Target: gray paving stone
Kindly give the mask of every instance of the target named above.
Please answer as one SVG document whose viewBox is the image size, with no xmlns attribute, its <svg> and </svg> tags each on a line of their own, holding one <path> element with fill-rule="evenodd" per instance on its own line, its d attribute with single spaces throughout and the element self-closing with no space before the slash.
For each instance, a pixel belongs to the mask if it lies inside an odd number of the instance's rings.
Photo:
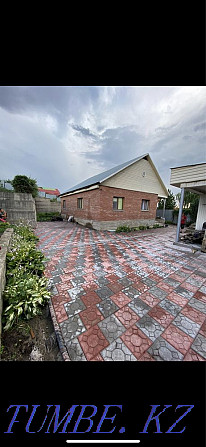
<svg viewBox="0 0 206 447">
<path fill-rule="evenodd" d="M 104 334 L 107 339 L 110 343 L 112 342 L 122 335 L 122 334 L 126 329 L 117 318 L 116 316 L 112 315 L 111 315 L 104 320 L 98 323 L 98 325 L 101 330 Z"/>
<path fill-rule="evenodd" d="M 201 271 L 198 270 L 194 272 L 196 276 L 197 275 L 201 277 L 206 278 L 206 273 L 205 273 Z"/>
<path fill-rule="evenodd" d="M 81 276 L 76 276 L 75 278 L 70 280 L 73 286 L 79 288 L 77 287 L 81 287 L 81 286 L 85 281 L 85 279 Z"/>
<path fill-rule="evenodd" d="M 125 345 L 121 340 L 122 339 L 118 338 L 105 349 L 100 353 L 105 361 L 138 361 L 135 357 L 131 352 Z"/>
<path fill-rule="evenodd" d="M 140 292 L 132 286 L 131 285 L 127 287 L 122 290 L 122 292 L 130 298 L 132 299 L 136 298 L 140 296 Z"/>
<path fill-rule="evenodd" d="M 144 302 L 139 298 L 137 297 L 138 298 L 134 298 L 128 305 L 138 316 L 143 317 L 150 309 L 150 307 Z"/>
<path fill-rule="evenodd" d="M 79 297 L 74 300 L 64 304 L 65 309 L 67 314 L 69 318 L 75 315 L 81 311 L 86 309 L 86 307 L 82 301 L 80 297 Z"/>
<path fill-rule="evenodd" d="M 132 280 L 126 277 L 124 278 L 123 278 L 119 280 L 118 279 L 118 283 L 119 283 L 125 286 L 126 287 L 130 286 L 132 284 Z"/>
<path fill-rule="evenodd" d="M 77 338 L 75 338 L 70 341 L 66 343 L 66 347 L 71 361 L 85 361 L 87 360 L 84 354 L 79 342 Z"/>
<path fill-rule="evenodd" d="M 153 287 L 149 290 L 149 294 L 150 293 L 154 296 L 160 299 L 161 300 L 163 300 L 168 294 L 167 292 L 155 286 Z"/>
<path fill-rule="evenodd" d="M 158 282 L 156 281 L 151 279 L 151 278 L 148 277 L 144 279 L 143 282 L 144 283 L 151 287 L 156 286 L 154 285 Z"/>
<path fill-rule="evenodd" d="M 72 339 L 76 337 L 86 330 L 86 329 L 78 315 L 76 315 L 64 321 L 65 322 L 60 323 L 60 326 L 65 343 L 69 342 Z"/>
<path fill-rule="evenodd" d="M 199 280 L 191 277 L 192 276 L 188 277 L 186 280 L 186 283 L 188 283 L 197 287 L 201 287 L 200 286 L 202 283 L 203 282 L 201 277 L 200 276 Z"/>
<path fill-rule="evenodd" d="M 95 281 L 96 284 L 100 286 L 98 287 L 101 287 L 108 284 L 109 282 L 109 280 L 103 276 L 98 276 L 98 277 Z"/>
<path fill-rule="evenodd" d="M 173 321 L 172 323 L 178 327 L 180 329 L 190 336 L 194 338 L 197 334 L 201 326 L 201 324 L 196 323 L 191 320 L 187 317 L 183 315 L 179 314 Z"/>
<path fill-rule="evenodd" d="M 138 327 L 153 341 L 159 337 L 165 329 L 165 328 L 158 323 L 158 322 L 148 315 L 144 315 L 141 319 L 137 321 L 136 326 Z"/>
<path fill-rule="evenodd" d="M 107 298 L 102 301 L 102 302 L 97 304 L 97 306 L 98 308 L 105 318 L 106 318 L 117 311 L 120 308 L 109 298 Z"/>
<path fill-rule="evenodd" d="M 206 304 L 199 300 L 195 298 L 191 298 L 188 303 L 190 306 L 196 309 L 205 314 L 206 314 Z"/>
<path fill-rule="evenodd" d="M 181 307 L 178 305 L 165 298 L 164 300 L 160 301 L 158 305 L 174 316 L 175 316 L 181 311 Z"/>
<path fill-rule="evenodd" d="M 175 287 L 179 286 L 180 282 L 176 280 L 169 277 L 168 276 L 165 280 L 165 282 L 173 287 Z"/>
<path fill-rule="evenodd" d="M 113 295 L 114 293 L 106 286 L 104 286 L 96 290 L 95 291 L 102 300 L 104 300 L 109 297 Z"/>
<path fill-rule="evenodd" d="M 148 349 L 147 351 L 155 360 L 160 361 L 180 361 L 183 359 L 183 355 L 165 340 L 160 336 L 155 341 Z"/>
<path fill-rule="evenodd" d="M 85 290 L 81 287 L 74 287 L 76 288 L 72 288 L 68 289 L 68 293 L 72 300 L 74 300 L 79 297 L 81 297 L 84 293 L 85 295 Z"/>
<path fill-rule="evenodd" d="M 199 334 L 198 334 L 193 343 L 191 346 L 191 348 L 199 354 L 204 358 L 206 359 L 206 339 L 203 335 Z"/>
</svg>

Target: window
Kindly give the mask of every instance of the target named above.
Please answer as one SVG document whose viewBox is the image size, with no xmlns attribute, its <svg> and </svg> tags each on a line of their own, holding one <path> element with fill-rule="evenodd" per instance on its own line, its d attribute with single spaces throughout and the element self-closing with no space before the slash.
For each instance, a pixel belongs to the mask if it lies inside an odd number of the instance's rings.
<svg viewBox="0 0 206 447">
<path fill-rule="evenodd" d="M 113 210 L 123 210 L 123 198 L 121 197 L 113 197 Z"/>
<path fill-rule="evenodd" d="M 141 209 L 143 211 L 148 211 L 149 209 L 149 200 L 142 199 L 144 200 L 142 200 Z"/>
<path fill-rule="evenodd" d="M 66 200 L 63 200 L 63 209 L 67 208 L 66 207 Z"/>
<path fill-rule="evenodd" d="M 77 208 L 79 209 L 83 209 L 83 198 L 78 198 L 77 201 Z"/>
</svg>

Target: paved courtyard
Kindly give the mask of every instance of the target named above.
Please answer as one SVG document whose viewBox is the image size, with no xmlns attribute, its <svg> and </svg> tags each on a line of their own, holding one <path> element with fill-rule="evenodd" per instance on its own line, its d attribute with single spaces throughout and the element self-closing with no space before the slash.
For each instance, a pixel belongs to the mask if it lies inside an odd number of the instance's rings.
<svg viewBox="0 0 206 447">
<path fill-rule="evenodd" d="M 67 222 L 39 222 L 35 233 L 40 238 L 39 247 L 48 259 L 46 274 L 52 285 L 52 295 L 50 308 L 53 321 L 64 360 L 80 361 L 206 361 L 206 254 L 199 252 L 192 253 L 191 248 L 173 245 L 176 229 L 171 227 L 125 234 L 92 230 Z"/>
</svg>

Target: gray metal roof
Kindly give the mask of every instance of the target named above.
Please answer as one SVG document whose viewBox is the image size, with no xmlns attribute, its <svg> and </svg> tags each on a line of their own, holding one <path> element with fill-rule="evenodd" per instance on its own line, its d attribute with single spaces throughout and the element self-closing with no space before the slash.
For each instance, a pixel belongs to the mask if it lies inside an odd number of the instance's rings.
<svg viewBox="0 0 206 447">
<path fill-rule="evenodd" d="M 108 178 L 112 176 L 128 166 L 141 159 L 149 155 L 148 153 L 138 157 L 137 157 L 133 159 L 110 169 L 101 173 L 91 177 L 76 185 L 72 187 L 66 191 L 60 194 L 61 195 L 74 191 L 88 187 L 102 182 Z"/>
</svg>

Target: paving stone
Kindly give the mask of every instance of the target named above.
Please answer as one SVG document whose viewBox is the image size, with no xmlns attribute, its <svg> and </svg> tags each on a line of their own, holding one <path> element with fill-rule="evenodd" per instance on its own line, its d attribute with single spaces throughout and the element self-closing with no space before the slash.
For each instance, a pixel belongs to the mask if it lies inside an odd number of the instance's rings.
<svg viewBox="0 0 206 447">
<path fill-rule="evenodd" d="M 149 347 L 147 351 L 155 360 L 160 361 L 180 361 L 183 359 L 183 355 L 165 340 L 160 336 L 159 336 L 152 345 L 153 346 Z"/>
<path fill-rule="evenodd" d="M 137 359 L 139 359 L 152 343 L 152 342 L 140 329 L 135 326 L 137 325 L 134 325 L 128 329 L 120 338 Z"/>
<path fill-rule="evenodd" d="M 180 282 L 176 280 L 169 277 L 165 279 L 165 282 L 169 284 L 170 285 L 175 288 L 175 287 L 179 286 Z"/>
<path fill-rule="evenodd" d="M 97 304 L 97 306 L 98 308 L 105 318 L 106 318 L 118 310 L 120 308 L 109 298 L 107 298 L 102 301 L 102 302 Z"/>
<path fill-rule="evenodd" d="M 110 299 L 120 308 L 121 308 L 128 304 L 131 300 L 131 298 L 130 298 L 122 292 L 120 291 L 119 293 L 112 295 Z"/>
<path fill-rule="evenodd" d="M 205 359 L 190 348 L 185 356 L 183 360 L 186 361 L 205 361 Z"/>
<path fill-rule="evenodd" d="M 81 347 L 79 342 L 77 338 L 75 338 L 65 344 L 71 361 L 86 361 L 86 358 Z"/>
<path fill-rule="evenodd" d="M 72 300 L 75 300 L 77 298 L 83 296 L 81 295 L 85 293 L 85 292 L 83 288 L 79 287 L 74 287 L 76 288 L 72 288 L 68 289 L 68 293 Z"/>
<path fill-rule="evenodd" d="M 98 354 L 105 348 L 109 345 L 108 341 L 107 340 L 102 332 L 98 326 L 97 325 L 92 327 L 88 330 L 79 336 L 78 339 L 82 348 L 87 359 L 88 360 L 90 360 Z"/>
<path fill-rule="evenodd" d="M 150 316 L 148 315 L 144 315 L 141 319 L 140 318 L 136 324 L 137 328 L 138 327 L 153 341 L 160 336 L 165 329 L 163 326 L 162 326 L 155 320 Z"/>
<path fill-rule="evenodd" d="M 205 359 L 206 359 L 206 339 L 203 335 L 199 334 L 198 334 L 191 346 L 191 348 L 199 354 Z"/>
<path fill-rule="evenodd" d="M 156 286 L 154 285 L 158 282 L 154 280 L 153 280 L 150 278 L 145 278 L 143 281 L 144 283 L 151 287 Z"/>
<path fill-rule="evenodd" d="M 188 299 L 192 298 L 194 294 L 193 292 L 186 289 L 180 286 L 179 286 L 175 289 L 175 293 L 176 293 Z"/>
<path fill-rule="evenodd" d="M 199 276 L 203 278 L 206 278 L 206 273 L 198 270 L 196 270 L 195 273 L 195 275 Z"/>
<path fill-rule="evenodd" d="M 113 295 L 113 293 L 107 286 L 103 286 L 105 287 L 102 287 L 98 289 L 95 291 L 99 297 L 103 300 Z"/>
<path fill-rule="evenodd" d="M 196 309 L 205 314 L 206 314 L 206 307 L 205 303 L 202 302 L 195 298 L 191 298 L 188 303 L 190 306 Z"/>
<path fill-rule="evenodd" d="M 128 305 L 139 317 L 143 317 L 150 309 L 150 307 L 144 302 L 139 298 L 137 297 L 138 298 L 134 298 Z"/>
<path fill-rule="evenodd" d="M 202 285 L 199 290 L 201 292 L 205 294 L 206 294 L 206 285 Z"/>
<path fill-rule="evenodd" d="M 63 338 L 65 341 L 65 343 L 69 342 L 71 339 L 76 337 L 86 330 L 84 329 L 86 329 L 78 315 L 76 315 L 59 324 L 62 332 Z"/>
<path fill-rule="evenodd" d="M 130 285 L 130 286 L 127 287 L 122 290 L 124 294 L 128 296 L 129 298 L 134 299 L 132 298 L 137 298 L 140 294 L 140 292 L 134 288 L 134 287 Z"/>
<path fill-rule="evenodd" d="M 80 317 L 83 322 L 83 323 L 87 329 L 95 325 L 99 322 L 104 318 L 101 313 L 97 308 L 96 305 L 94 305 L 88 307 L 79 314 Z"/>
<path fill-rule="evenodd" d="M 182 330 L 187 334 L 194 338 L 197 334 L 201 326 L 201 324 L 198 324 L 191 320 L 187 317 L 183 315 L 179 314 L 173 321 L 173 324 L 180 328 Z"/>
<path fill-rule="evenodd" d="M 110 316 L 103 320 L 98 323 L 98 327 L 100 328 L 102 332 L 105 336 L 107 340 L 111 343 L 123 334 L 123 333 L 126 329 L 118 319 L 115 315 L 110 315 Z"/>
<path fill-rule="evenodd" d="M 105 361 L 138 361 L 135 357 L 131 352 L 126 346 L 120 338 L 118 338 L 105 349 L 100 353 Z"/>
<path fill-rule="evenodd" d="M 119 280 L 117 281 L 124 286 L 125 287 L 126 287 L 132 284 L 133 281 L 132 280 L 127 278 L 128 277 L 125 277 Z"/>
<path fill-rule="evenodd" d="M 149 288 L 149 293 L 153 295 L 159 299 L 162 300 L 167 296 L 167 292 L 166 292 L 163 290 L 155 286 L 153 287 L 150 289 Z"/>
<path fill-rule="evenodd" d="M 166 311 L 170 313 L 174 316 L 175 316 L 181 311 L 181 307 L 178 305 L 165 298 L 164 300 L 160 301 L 159 306 L 166 310 Z"/>
<path fill-rule="evenodd" d="M 166 340 L 180 352 L 184 355 L 185 355 L 189 348 L 193 340 L 193 338 L 180 329 L 172 323 L 166 329 L 162 335 L 162 337 Z"/>
<path fill-rule="evenodd" d="M 66 312 L 69 318 L 77 314 L 86 308 L 86 307 L 82 301 L 81 298 L 77 298 L 73 301 L 71 301 L 65 304 L 64 305 Z"/>
</svg>

